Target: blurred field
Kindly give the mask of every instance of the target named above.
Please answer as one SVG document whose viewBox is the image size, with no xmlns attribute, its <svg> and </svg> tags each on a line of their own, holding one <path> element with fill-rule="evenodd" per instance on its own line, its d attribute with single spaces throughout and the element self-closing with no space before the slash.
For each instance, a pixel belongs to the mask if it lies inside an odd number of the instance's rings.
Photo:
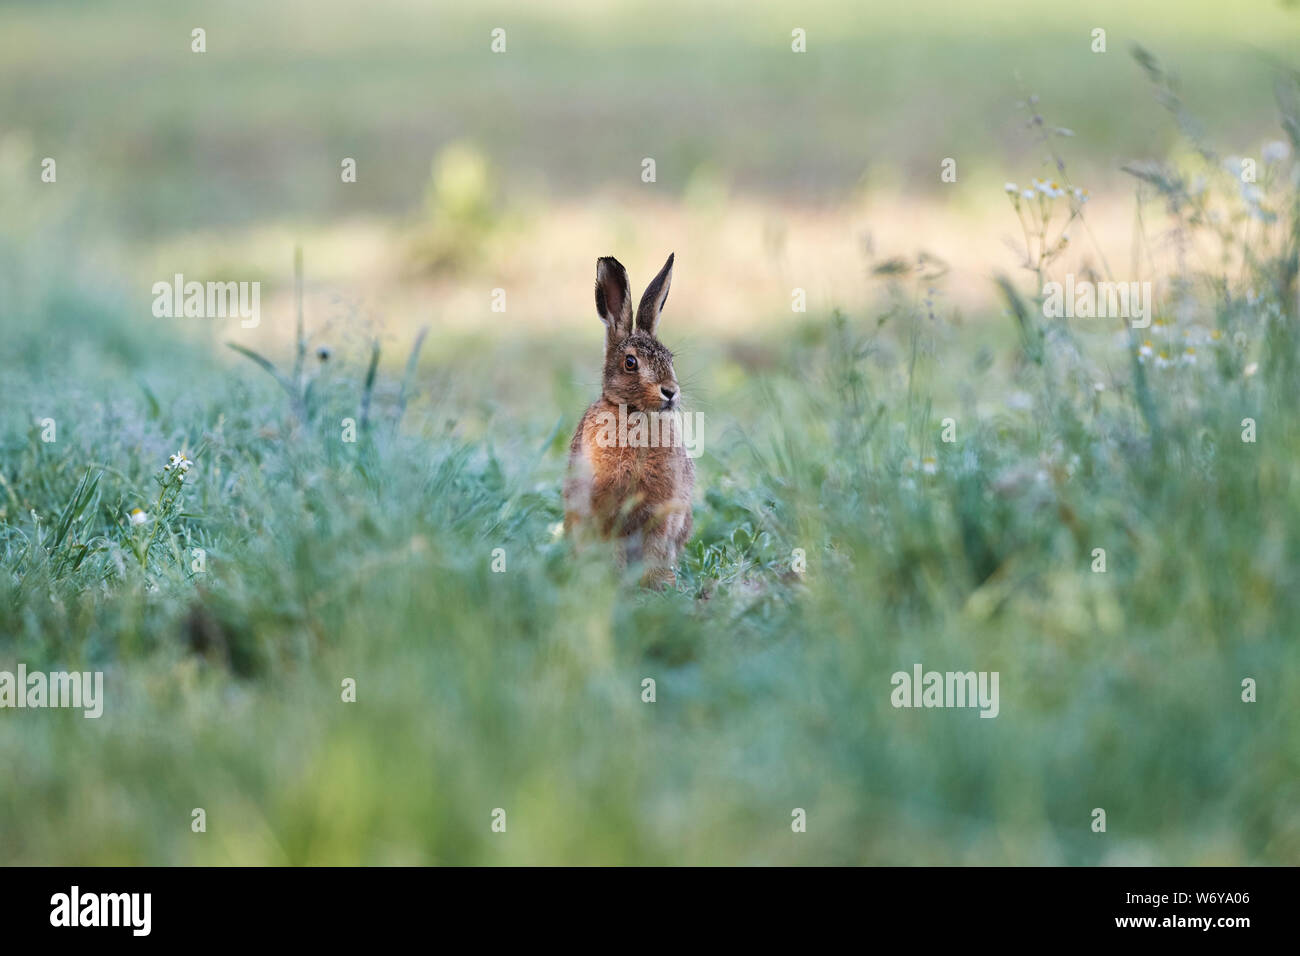
<svg viewBox="0 0 1300 956">
<path fill-rule="evenodd" d="M 578 0 L 538 8 L 516 3 L 458 5 L 382 0 L 360 9 L 321 3 L 15 4 L 5 8 L 0 107 L 9 146 L 60 162 L 59 198 L 76 196 L 75 228 L 129 245 L 117 272 L 147 286 L 161 269 L 263 278 L 287 295 L 291 244 L 304 242 L 314 279 L 411 331 L 431 315 L 441 324 L 478 321 L 490 288 L 508 288 L 518 323 L 531 330 L 589 322 L 584 293 L 590 262 L 603 249 L 648 265 L 677 250 L 695 307 L 735 326 L 787 310 L 791 285 L 804 288 L 824 307 L 861 305 L 864 236 L 884 255 L 926 247 L 961 271 L 955 294 L 987 307 L 991 273 L 1015 264 L 998 242 L 1015 234 L 1000 192 L 1003 182 L 1047 173 L 1044 156 L 1014 104 L 1034 92 L 1049 122 L 1075 132 L 1068 145 L 1075 183 L 1093 190 L 1102 241 L 1114 257 L 1130 255 L 1132 183 L 1118 171 L 1123 161 L 1164 156 L 1178 145 L 1176 125 L 1139 108 L 1150 96 L 1127 51 L 1136 41 L 1156 50 L 1179 75 L 1185 98 L 1216 134 L 1225 154 L 1250 156 L 1277 133 L 1272 91 L 1278 65 L 1292 59 L 1298 14 L 1284 4 L 1261 2 L 1231 12 L 1215 2 L 1052 4 L 1033 2 L 809 3 L 795 11 L 764 3 L 651 3 L 620 5 L 620 13 Z M 451 236 L 430 224 L 431 165 L 454 143 L 482 159 L 488 176 L 482 190 L 453 179 Z M 56 197 L 34 177 L 16 177 L 12 187 L 45 220 Z M 497 25 L 508 30 L 505 55 L 489 53 L 489 33 Z M 980 245 L 966 239 L 993 214 L 999 227 Z M 959 183 L 939 182 L 944 157 L 958 159 Z M 190 53 L 192 27 L 208 30 L 208 53 Z M 790 53 L 792 27 L 807 30 L 809 53 Z M 341 158 L 358 160 L 358 182 L 340 183 Z M 1107 29 L 1107 53 L 1091 53 L 1092 28 Z M 657 183 L 639 180 L 644 157 L 657 161 Z"/>
<path fill-rule="evenodd" d="M 104 669 L 105 715 L 0 710 L 0 863 L 618 863 L 1295 864 L 1300 857 L 1300 729 L 1296 635 L 1300 543 L 1297 139 L 1294 6 L 1190 3 L 807 4 L 528 5 L 8 3 L 0 20 L 0 669 Z M 638 291 L 670 250 L 679 261 L 663 326 L 690 407 L 707 415 L 693 538 L 675 591 L 651 594 L 615 578 L 597 552 L 577 559 L 557 533 L 565 452 L 575 421 L 599 389 L 600 331 L 589 292 L 597 255 L 618 255 Z M 1056 175 L 1019 104 L 1032 92 L 1067 163 L 1068 182 L 1093 192 L 1052 272 L 1027 268 L 1004 182 Z M 1133 339 L 1114 321 L 1046 322 L 1037 300 L 1045 276 L 1093 270 L 1155 283 L 1158 325 Z M 150 285 L 174 275 L 263 282 L 262 324 L 152 317 Z M 1002 714 L 891 708 L 889 676 L 918 662 L 928 669 L 1000 671 Z M 294 360 L 294 248 L 304 250 L 307 396 L 296 405 L 233 341 L 288 369 Z M 1199 127 L 1181 129 L 1129 48 L 1154 49 Z M 160 510 L 155 475 L 180 448 L 197 461 L 176 508 Z M 1250 199 L 1222 165 L 1228 157 L 1259 157 L 1261 200 Z M 340 421 L 363 415 L 368 361 L 379 347 L 369 418 L 356 444 L 340 442 Z M 1120 167 L 1145 160 L 1179 184 L 1140 183 Z M 191 27 L 208 30 L 208 53 L 189 53 Z M 409 380 L 405 363 L 423 327 L 430 331 Z M 487 52 L 495 26 L 509 31 L 506 55 Z M 808 54 L 789 53 L 794 26 L 808 30 Z M 1240 702 L 1242 678 L 1259 680 L 1259 703 Z M 57 185 L 39 181 L 44 156 L 58 159 Z M 340 182 L 341 158 L 358 159 L 358 182 Z M 1108 53 L 1088 51 L 1096 26 L 1108 29 Z M 938 180 L 946 156 L 958 158 L 958 183 Z M 808 810 L 808 833 L 790 832 L 792 808 Z M 1089 831 L 1093 807 L 1107 809 L 1108 833 Z M 190 833 L 193 807 L 207 810 L 208 833 Z M 508 833 L 488 829 L 495 807 L 507 809 Z M 640 182 L 645 156 L 657 159 L 658 182 Z M 357 680 L 357 703 L 340 702 L 342 679 Z M 1243 418 L 1258 421 L 1258 442 L 1241 442 Z M 1108 550 L 1107 573 L 1090 573 L 1096 547 Z M 657 703 L 641 702 L 643 678 L 657 680 Z M 807 291 L 808 312 L 791 312 L 792 289 Z M 949 416 L 959 441 L 938 441 Z"/>
</svg>

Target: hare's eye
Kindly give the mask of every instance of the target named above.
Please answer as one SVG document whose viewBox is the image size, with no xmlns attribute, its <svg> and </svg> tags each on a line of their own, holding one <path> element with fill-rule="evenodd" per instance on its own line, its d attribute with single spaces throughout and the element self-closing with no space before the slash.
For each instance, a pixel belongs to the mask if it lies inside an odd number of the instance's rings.
<svg viewBox="0 0 1300 956">
<path fill-rule="evenodd" d="M 637 369 L 638 365 L 637 359 L 634 355 L 630 354 L 625 357 L 624 366 L 629 371 L 633 371 Z"/>
</svg>

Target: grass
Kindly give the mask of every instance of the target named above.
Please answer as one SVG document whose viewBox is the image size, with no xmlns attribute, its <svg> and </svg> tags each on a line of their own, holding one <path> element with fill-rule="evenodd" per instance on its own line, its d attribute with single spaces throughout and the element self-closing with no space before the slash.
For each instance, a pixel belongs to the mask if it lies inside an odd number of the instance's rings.
<svg viewBox="0 0 1300 956">
<path fill-rule="evenodd" d="M 0 711 L 0 862 L 61 864 L 628 863 L 1290 864 L 1300 859 L 1300 675 L 1294 624 L 1300 609 L 1300 426 L 1293 409 L 1300 371 L 1296 279 L 1300 218 L 1294 181 L 1275 174 L 1254 207 L 1193 145 L 1187 164 L 1134 167 L 1149 242 L 1173 238 L 1192 251 L 1183 270 L 1159 277 L 1157 348 L 1139 361 L 1141 343 L 1100 320 L 1045 321 L 1037 297 L 1053 263 L 1004 281 L 1003 307 L 971 323 L 947 307 L 931 263 L 890 260 L 873 309 L 810 312 L 795 326 L 732 339 L 673 325 L 680 299 L 668 305 L 663 334 L 690 340 L 677 359 L 689 405 L 707 414 L 693 537 L 675 591 L 648 592 L 615 577 L 599 552 L 575 556 L 557 532 L 566 443 L 592 389 L 572 371 L 597 341 L 515 327 L 470 341 L 433 332 L 406 379 L 415 334 L 383 337 L 377 364 L 368 330 L 354 327 L 326 362 L 305 351 L 298 391 L 294 351 L 266 355 L 288 384 L 207 336 L 140 319 L 138 298 L 76 216 L 18 215 L 0 231 L 0 331 L 14 359 L 0 375 L 0 668 L 104 670 L 107 701 L 98 721 L 70 711 Z M 1000 672 L 1000 715 L 891 707 L 891 674 L 919 662 L 928 669 Z M 183 489 L 162 468 L 179 449 L 195 460 Z M 1281 98 L 1293 162 L 1300 149 L 1294 95 Z M 1258 703 L 1242 702 L 1242 679 L 1258 681 Z M 807 833 L 791 832 L 793 809 L 808 811 Z M 1107 833 L 1090 830 L 1095 807 L 1107 810 Z M 494 809 L 507 811 L 507 833 L 491 831 Z M 202 807 L 207 832 L 191 832 L 191 811 Z"/>
</svg>

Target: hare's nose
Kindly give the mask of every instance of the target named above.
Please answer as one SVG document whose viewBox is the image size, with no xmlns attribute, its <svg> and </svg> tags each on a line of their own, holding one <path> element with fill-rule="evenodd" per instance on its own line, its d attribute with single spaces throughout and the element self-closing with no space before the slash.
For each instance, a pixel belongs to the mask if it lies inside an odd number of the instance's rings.
<svg viewBox="0 0 1300 956">
<path fill-rule="evenodd" d="M 665 401 L 671 401 L 677 393 L 676 388 L 665 386 L 661 386 L 660 389 L 662 395 Z"/>
</svg>

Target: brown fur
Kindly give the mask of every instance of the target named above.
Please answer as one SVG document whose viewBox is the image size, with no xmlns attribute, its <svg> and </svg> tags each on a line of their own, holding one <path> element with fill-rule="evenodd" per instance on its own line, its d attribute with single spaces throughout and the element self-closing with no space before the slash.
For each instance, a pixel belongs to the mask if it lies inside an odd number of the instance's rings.
<svg viewBox="0 0 1300 956">
<path fill-rule="evenodd" d="M 619 561 L 644 562 L 643 584 L 660 586 L 675 583 L 674 566 L 692 530 L 691 502 L 694 483 L 694 466 L 677 433 L 675 441 L 662 436 L 656 448 L 599 441 L 606 428 L 603 413 L 618 419 L 620 403 L 626 407 L 626 413 L 680 410 L 681 395 L 672 364 L 672 354 L 655 337 L 659 316 L 667 296 L 673 262 L 672 256 L 644 294 L 632 329 L 631 298 L 625 270 L 611 257 L 598 260 L 596 296 L 597 310 L 607 327 L 602 396 L 586 410 L 570 445 L 569 468 L 564 488 L 566 533 L 573 535 L 583 530 L 617 540 Z M 660 427 L 677 429 L 672 417 L 664 417 Z M 635 357 L 635 370 L 625 366 L 629 355 Z"/>
</svg>

